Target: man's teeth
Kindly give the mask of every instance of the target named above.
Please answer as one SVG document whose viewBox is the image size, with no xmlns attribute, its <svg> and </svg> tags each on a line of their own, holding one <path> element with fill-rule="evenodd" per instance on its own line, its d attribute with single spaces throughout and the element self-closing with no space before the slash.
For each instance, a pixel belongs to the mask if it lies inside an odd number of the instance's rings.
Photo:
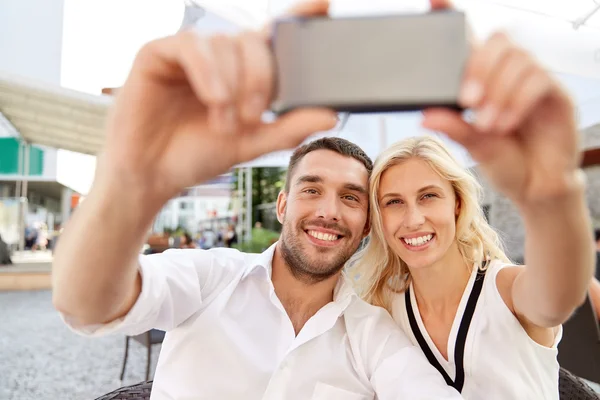
<svg viewBox="0 0 600 400">
<path fill-rule="evenodd" d="M 431 240 L 433 236 L 432 234 L 429 234 L 424 236 L 415 238 L 403 238 L 404 242 L 412 246 L 419 246 L 424 244 Z"/>
<path fill-rule="evenodd" d="M 312 230 L 309 230 L 308 233 L 311 236 L 316 238 L 320 240 L 330 241 L 334 241 L 338 239 L 338 235 L 320 232 Z"/>
</svg>

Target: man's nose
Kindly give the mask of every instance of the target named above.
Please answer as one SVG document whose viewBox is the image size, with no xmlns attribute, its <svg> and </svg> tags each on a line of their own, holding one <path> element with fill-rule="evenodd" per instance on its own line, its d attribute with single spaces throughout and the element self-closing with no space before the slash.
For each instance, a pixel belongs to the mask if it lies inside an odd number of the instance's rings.
<svg viewBox="0 0 600 400">
<path fill-rule="evenodd" d="M 318 203 L 316 213 L 316 217 L 327 220 L 332 220 L 336 221 L 340 220 L 340 211 L 341 209 L 340 204 L 340 200 L 338 196 L 331 195 L 327 196 L 323 196 Z"/>
</svg>

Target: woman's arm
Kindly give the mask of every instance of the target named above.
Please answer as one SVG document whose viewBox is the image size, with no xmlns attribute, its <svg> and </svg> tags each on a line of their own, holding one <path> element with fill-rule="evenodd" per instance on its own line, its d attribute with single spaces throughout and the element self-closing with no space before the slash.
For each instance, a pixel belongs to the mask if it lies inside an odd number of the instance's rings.
<svg viewBox="0 0 600 400">
<path fill-rule="evenodd" d="M 566 182 L 564 191 L 549 199 L 519 207 L 525 224 L 526 237 L 525 256 L 527 267 L 522 270 L 515 279 L 511 290 L 513 303 L 516 313 L 539 327 L 555 327 L 566 321 L 575 309 L 584 302 L 593 273 L 595 261 L 593 244 L 590 228 L 591 224 L 585 199 L 582 173 L 576 173 L 571 182 Z"/>
</svg>

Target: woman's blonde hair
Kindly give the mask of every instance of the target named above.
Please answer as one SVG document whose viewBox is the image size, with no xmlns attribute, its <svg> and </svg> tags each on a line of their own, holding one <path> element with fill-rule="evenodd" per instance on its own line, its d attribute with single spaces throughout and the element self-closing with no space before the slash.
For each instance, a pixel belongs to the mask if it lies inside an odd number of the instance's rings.
<svg viewBox="0 0 600 400">
<path fill-rule="evenodd" d="M 371 177 L 369 194 L 370 202 L 371 231 L 368 243 L 357 255 L 350 269 L 358 289 L 364 299 L 371 304 L 383 307 L 391 312 L 391 294 L 402 292 L 407 288 L 410 281 L 410 273 L 407 266 L 393 251 L 386 242 L 384 237 L 381 213 L 378 200 L 378 193 L 382 174 L 389 168 L 414 158 L 423 160 L 444 179 L 450 182 L 460 206 L 456 224 L 456 239 L 459 251 L 468 266 L 481 263 L 486 257 L 508 261 L 498 235 L 486 221 L 481 205 L 482 189 L 476 178 L 465 168 L 458 163 L 441 140 L 430 136 L 420 136 L 403 140 L 394 144 L 387 149 L 376 159 Z"/>
</svg>

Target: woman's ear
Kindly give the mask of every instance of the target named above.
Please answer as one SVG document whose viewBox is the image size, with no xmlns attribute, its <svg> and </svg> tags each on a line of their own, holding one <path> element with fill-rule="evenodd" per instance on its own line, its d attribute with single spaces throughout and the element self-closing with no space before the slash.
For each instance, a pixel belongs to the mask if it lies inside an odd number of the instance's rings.
<svg viewBox="0 0 600 400">
<path fill-rule="evenodd" d="M 461 207 L 461 201 L 459 197 L 457 195 L 456 199 L 455 210 L 455 218 L 457 219 L 460 213 Z"/>
</svg>

